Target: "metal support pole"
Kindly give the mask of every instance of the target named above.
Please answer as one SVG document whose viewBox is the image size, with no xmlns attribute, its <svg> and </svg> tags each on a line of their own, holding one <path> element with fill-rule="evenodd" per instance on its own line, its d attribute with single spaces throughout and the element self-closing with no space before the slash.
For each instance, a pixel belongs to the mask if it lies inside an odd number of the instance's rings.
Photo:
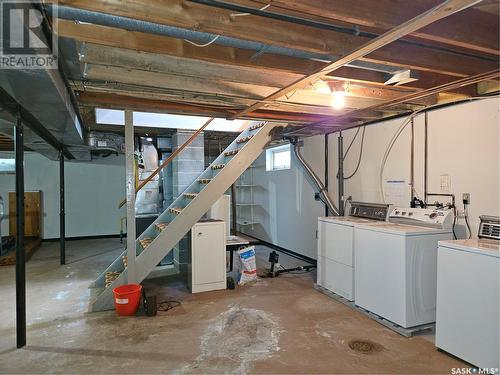
<svg viewBox="0 0 500 375">
<path fill-rule="evenodd" d="M 343 139 L 342 132 L 339 132 L 338 143 L 338 205 L 339 215 L 342 216 L 344 215 L 344 180 L 343 163 L 344 159 L 343 144 Z"/>
<path fill-rule="evenodd" d="M 60 239 L 60 264 L 62 265 L 66 264 L 65 241 L 65 188 L 64 165 L 64 155 L 61 150 L 59 156 L 60 180 Z"/>
<path fill-rule="evenodd" d="M 425 115 L 424 120 L 425 118 L 424 127 L 424 203 L 427 203 L 428 189 L 428 115 L 427 111 L 425 111 Z"/>
<path fill-rule="evenodd" d="M 17 347 L 20 348 L 26 346 L 26 291 L 25 268 L 25 254 L 24 231 L 24 144 L 23 140 L 24 132 L 20 114 L 18 114 L 15 132 L 15 162 L 16 180 L 15 184 L 16 192 L 16 280 L 16 323 Z"/>
<path fill-rule="evenodd" d="M 130 284 L 136 283 L 136 244 L 135 205 L 135 193 L 136 191 L 134 169 L 135 171 L 134 142 L 133 112 L 129 110 L 125 110 L 125 138 L 126 160 L 126 191 L 127 225 L 127 282 Z"/>
<path fill-rule="evenodd" d="M 326 191 L 327 192 L 328 192 L 329 184 L 329 143 L 328 145 L 329 139 L 329 133 L 325 134 L 325 143 L 324 148 L 325 146 L 324 155 L 325 158 L 324 163 L 324 184 Z M 328 206 L 329 205 L 325 204 L 325 216 L 329 216 L 329 211 Z"/>
<path fill-rule="evenodd" d="M 236 235 L 237 231 L 237 208 L 236 204 L 237 200 L 237 192 L 236 185 L 234 182 L 231 186 L 231 200 L 232 220 L 232 235 Z"/>
</svg>

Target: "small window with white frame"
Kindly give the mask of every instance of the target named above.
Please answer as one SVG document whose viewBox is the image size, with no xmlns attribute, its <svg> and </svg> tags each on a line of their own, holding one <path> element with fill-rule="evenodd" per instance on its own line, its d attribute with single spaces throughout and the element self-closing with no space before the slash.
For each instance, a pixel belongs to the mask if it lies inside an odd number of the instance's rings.
<svg viewBox="0 0 500 375">
<path fill-rule="evenodd" d="M 291 155 L 290 144 L 286 144 L 279 146 L 273 147 L 266 150 L 266 171 L 272 171 L 290 169 L 291 163 Z"/>
</svg>

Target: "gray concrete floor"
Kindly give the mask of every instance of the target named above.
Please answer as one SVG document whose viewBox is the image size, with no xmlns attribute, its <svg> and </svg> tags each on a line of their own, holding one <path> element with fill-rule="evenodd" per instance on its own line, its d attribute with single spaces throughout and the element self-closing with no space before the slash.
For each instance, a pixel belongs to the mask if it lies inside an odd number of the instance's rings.
<svg viewBox="0 0 500 375">
<path fill-rule="evenodd" d="M 468 366 L 463 363 L 436 350 L 432 343 L 420 337 L 404 338 L 364 316 L 314 290 L 312 273 L 288 275 L 273 279 L 262 279 L 236 289 L 191 295 L 182 283 L 174 279 L 159 279 L 147 282 L 148 287 L 155 289 L 159 300 L 177 300 L 182 304 L 167 312 L 159 312 L 156 317 L 119 317 L 112 311 L 90 314 L 86 312 L 89 295 L 87 285 L 123 250 L 118 239 L 72 241 L 67 243 L 67 266 L 58 266 L 58 243 L 44 243 L 27 265 L 28 346 L 22 349 L 15 349 L 15 267 L 0 267 L 0 373 L 174 373 L 178 374 L 191 373 L 218 374 L 225 373 L 263 373 L 384 374 L 451 373 L 452 368 Z M 348 344 L 354 340 L 369 340 L 376 350 L 368 354 L 356 352 Z M 260 249 L 258 259 L 259 271 L 266 263 L 269 250 Z M 287 267 L 302 263 L 280 254 L 283 265 Z"/>
</svg>

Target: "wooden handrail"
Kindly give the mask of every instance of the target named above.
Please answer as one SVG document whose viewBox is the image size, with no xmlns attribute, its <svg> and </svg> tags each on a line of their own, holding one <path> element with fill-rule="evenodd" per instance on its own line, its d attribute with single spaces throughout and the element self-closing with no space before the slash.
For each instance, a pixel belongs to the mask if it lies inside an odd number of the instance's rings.
<svg viewBox="0 0 500 375">
<path fill-rule="evenodd" d="M 191 144 L 194 139 L 215 119 L 212 117 L 205 122 L 190 138 L 169 156 L 153 173 L 140 183 L 136 190 L 136 194 L 140 190 L 150 181 L 165 167 L 186 147 Z M 123 207 L 126 203 L 126 198 L 119 204 L 118 208 Z"/>
</svg>

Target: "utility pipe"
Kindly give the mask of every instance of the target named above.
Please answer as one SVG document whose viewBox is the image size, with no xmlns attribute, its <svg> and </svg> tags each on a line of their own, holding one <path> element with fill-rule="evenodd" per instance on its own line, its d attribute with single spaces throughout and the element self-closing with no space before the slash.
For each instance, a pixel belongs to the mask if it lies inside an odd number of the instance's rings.
<svg viewBox="0 0 500 375">
<path fill-rule="evenodd" d="M 327 62 L 336 60 L 341 56 L 326 54 L 316 53 L 295 49 L 246 40 L 209 33 L 191 30 L 173 26 L 166 25 L 98 12 L 58 5 L 46 5 L 47 13 L 55 17 L 76 22 L 85 22 L 99 25 L 164 36 L 188 40 L 204 44 L 213 42 L 215 44 L 242 49 L 252 50 L 256 52 L 253 58 L 257 58 L 260 54 L 265 53 L 318 61 Z M 378 71 L 386 73 L 393 73 L 401 69 L 397 67 L 390 67 L 380 64 L 359 61 L 355 61 L 346 65 L 362 69 Z"/>
<path fill-rule="evenodd" d="M 293 137 L 290 141 L 293 146 L 294 153 L 298 160 L 310 177 L 316 186 L 319 191 L 319 193 L 323 198 L 325 203 L 328 207 L 329 210 L 332 215 L 337 216 L 339 215 L 339 211 L 331 199 L 324 185 L 316 174 L 309 165 L 304 159 L 300 153 L 300 147 L 297 139 Z"/>
<path fill-rule="evenodd" d="M 339 215 L 342 216 L 344 215 L 344 173 L 343 168 L 344 162 L 343 139 L 342 131 L 340 130 L 338 140 L 338 203 Z"/>
<path fill-rule="evenodd" d="M 327 192 L 328 192 L 329 184 L 329 133 L 326 133 L 324 139 L 324 159 L 325 157 L 324 164 L 324 179 L 325 183 L 324 184 L 326 191 Z M 328 205 L 325 204 L 325 215 L 328 216 L 329 212 Z"/>
</svg>

